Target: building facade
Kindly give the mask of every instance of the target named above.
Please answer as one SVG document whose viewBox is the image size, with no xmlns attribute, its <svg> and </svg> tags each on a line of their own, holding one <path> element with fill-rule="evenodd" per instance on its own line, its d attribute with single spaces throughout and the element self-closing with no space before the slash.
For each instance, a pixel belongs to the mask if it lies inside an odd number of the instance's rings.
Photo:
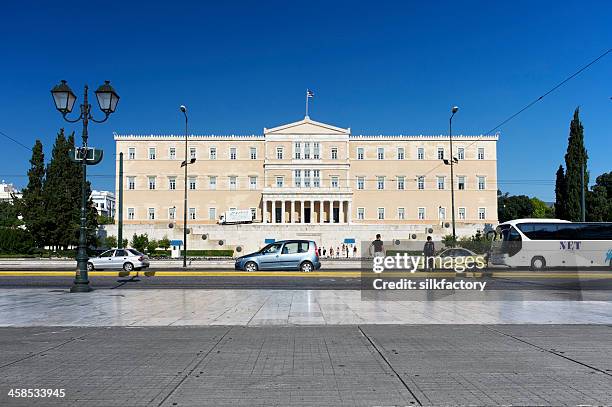
<svg viewBox="0 0 612 407">
<path fill-rule="evenodd" d="M 97 211 L 99 215 L 114 218 L 116 209 L 115 196 L 113 192 L 107 191 L 101 191 L 93 190 L 90 196 Z"/>
<path fill-rule="evenodd" d="M 307 117 L 300 121 L 264 130 L 262 135 L 239 136 L 191 135 L 188 140 L 187 160 L 196 159 L 188 168 L 188 222 L 194 233 L 223 230 L 228 233 L 232 228 L 215 225 L 223 211 L 234 209 L 251 209 L 255 226 L 243 225 L 242 230 L 255 227 L 266 236 L 278 226 L 283 226 L 283 236 L 290 236 L 292 231 L 314 233 L 327 230 L 367 230 L 368 236 L 373 230 L 422 231 L 448 235 L 451 217 L 450 167 L 442 161 L 450 157 L 448 135 L 424 136 L 352 135 L 350 130 L 315 121 Z M 121 152 L 124 158 L 124 223 L 127 228 L 156 228 L 170 235 L 182 228 L 184 179 L 181 163 L 185 158 L 185 137 L 178 135 L 115 135 L 117 158 Z M 453 136 L 455 203 L 457 229 L 467 234 L 497 222 L 497 200 L 496 135 L 486 136 Z"/>
<path fill-rule="evenodd" d="M 13 202 L 13 196 L 20 198 L 22 197 L 22 192 L 15 187 L 12 183 L 6 183 L 3 179 L 0 183 L 0 201 L 4 201 Z"/>
</svg>

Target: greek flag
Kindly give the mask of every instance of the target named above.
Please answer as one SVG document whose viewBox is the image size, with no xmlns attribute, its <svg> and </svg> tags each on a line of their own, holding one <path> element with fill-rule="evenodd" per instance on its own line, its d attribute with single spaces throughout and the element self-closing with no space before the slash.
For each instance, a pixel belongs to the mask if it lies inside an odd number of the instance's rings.
<svg viewBox="0 0 612 407">
<path fill-rule="evenodd" d="M 307 90 L 307 98 L 313 98 L 314 96 L 314 92 L 308 89 Z"/>
</svg>

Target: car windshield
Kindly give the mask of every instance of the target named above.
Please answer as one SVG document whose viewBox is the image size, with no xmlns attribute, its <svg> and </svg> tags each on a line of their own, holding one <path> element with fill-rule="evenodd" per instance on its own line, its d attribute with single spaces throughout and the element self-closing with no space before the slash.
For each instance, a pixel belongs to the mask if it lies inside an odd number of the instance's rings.
<svg viewBox="0 0 612 407">
<path fill-rule="evenodd" d="M 99 257 L 112 257 L 113 253 L 114 253 L 114 249 L 110 249 L 112 250 L 108 250 L 100 254 Z"/>
<path fill-rule="evenodd" d="M 282 245 L 282 243 L 273 243 L 264 247 L 260 252 L 263 254 L 268 254 L 275 253 L 279 251 Z"/>
</svg>

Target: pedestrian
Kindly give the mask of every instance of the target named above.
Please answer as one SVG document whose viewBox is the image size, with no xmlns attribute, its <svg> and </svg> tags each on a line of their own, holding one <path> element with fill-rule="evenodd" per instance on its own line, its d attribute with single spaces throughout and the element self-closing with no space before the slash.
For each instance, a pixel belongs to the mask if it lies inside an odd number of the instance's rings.
<svg viewBox="0 0 612 407">
<path fill-rule="evenodd" d="M 356 257 L 357 255 L 357 248 L 356 244 L 353 248 L 353 257 Z"/>
<path fill-rule="evenodd" d="M 325 257 L 326 255 L 326 250 L 323 246 L 322 253 L 322 257 Z"/>
<path fill-rule="evenodd" d="M 424 245 L 423 253 L 425 257 L 425 267 L 427 271 L 433 271 L 434 267 L 434 264 L 435 260 L 433 256 L 435 255 L 435 246 L 433 241 L 432 240 L 431 236 L 428 236 L 427 239 L 426 243 Z"/>
<path fill-rule="evenodd" d="M 334 256 L 334 251 L 332 246 L 330 246 L 330 257 L 333 258 Z"/>
<path fill-rule="evenodd" d="M 384 252 L 384 244 L 382 240 L 381 239 L 381 235 L 377 233 L 375 240 L 370 243 L 369 250 L 370 257 L 372 254 L 372 246 L 374 249 L 374 257 L 382 257 L 385 255 Z"/>
<path fill-rule="evenodd" d="M 349 256 L 350 249 L 349 247 L 351 246 L 347 245 L 346 248 L 346 252 L 345 250 L 346 256 L 347 259 Z"/>
<path fill-rule="evenodd" d="M 337 246 L 336 251 L 336 258 L 339 258 L 340 256 L 340 248 L 341 247 Z"/>
</svg>

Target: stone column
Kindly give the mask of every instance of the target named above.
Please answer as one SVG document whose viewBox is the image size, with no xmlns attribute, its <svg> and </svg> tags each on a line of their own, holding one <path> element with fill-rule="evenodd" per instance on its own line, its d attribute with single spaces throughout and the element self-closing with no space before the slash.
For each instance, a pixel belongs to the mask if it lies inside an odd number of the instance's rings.
<svg viewBox="0 0 612 407">
<path fill-rule="evenodd" d="M 291 200 L 291 207 L 290 220 L 288 220 L 292 223 L 295 223 L 295 200 Z"/>
<path fill-rule="evenodd" d="M 285 202 L 286 204 L 284 197 L 281 202 L 281 223 L 284 224 L 285 222 Z"/>
<path fill-rule="evenodd" d="M 303 224 L 304 222 L 304 200 L 300 200 L 300 223 Z"/>
<path fill-rule="evenodd" d="M 310 200 L 310 223 L 313 224 L 315 223 L 314 216 L 315 218 L 314 209 L 315 211 L 314 202 L 315 202 L 314 200 Z"/>
<path fill-rule="evenodd" d="M 324 202 L 325 201 L 321 200 L 319 202 L 320 207 L 319 208 L 319 223 L 322 224 L 324 223 L 323 215 L 324 211 Z"/>
<path fill-rule="evenodd" d="M 347 223 L 350 224 L 352 223 L 352 200 L 348 200 L 348 206 Z"/>
<path fill-rule="evenodd" d="M 264 200 L 262 202 L 262 223 L 268 223 L 267 218 L 267 202 L 268 201 Z"/>
<path fill-rule="evenodd" d="M 271 223 L 275 224 L 276 223 L 276 219 L 275 215 L 276 211 L 276 200 L 272 200 L 271 209 Z"/>
<path fill-rule="evenodd" d="M 341 200 L 339 202 L 339 223 L 345 223 L 344 216 L 344 202 L 345 201 Z"/>
</svg>

